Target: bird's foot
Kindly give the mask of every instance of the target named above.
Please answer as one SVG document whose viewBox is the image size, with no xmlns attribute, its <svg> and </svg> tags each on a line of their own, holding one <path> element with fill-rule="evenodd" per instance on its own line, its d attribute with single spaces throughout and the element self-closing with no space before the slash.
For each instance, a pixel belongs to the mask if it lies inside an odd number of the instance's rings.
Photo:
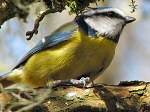
<svg viewBox="0 0 150 112">
<path fill-rule="evenodd" d="M 65 80 L 59 80 L 48 83 L 47 84 L 48 87 L 52 87 L 53 88 L 63 86 L 70 86 L 83 87 L 85 88 L 90 81 L 90 78 L 88 77 L 81 77 L 81 79 L 79 80 L 75 79 Z"/>
<path fill-rule="evenodd" d="M 89 82 L 90 82 L 90 78 L 88 77 L 80 77 L 82 78 L 78 80 L 74 79 L 71 79 L 70 82 L 74 85 L 85 87 L 86 87 Z"/>
</svg>

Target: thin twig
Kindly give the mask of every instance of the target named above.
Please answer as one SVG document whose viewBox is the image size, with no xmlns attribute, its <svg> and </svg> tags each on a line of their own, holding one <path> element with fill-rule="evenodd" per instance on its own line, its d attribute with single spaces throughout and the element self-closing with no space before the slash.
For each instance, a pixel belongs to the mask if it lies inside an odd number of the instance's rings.
<svg viewBox="0 0 150 112">
<path fill-rule="evenodd" d="M 43 103 L 47 101 L 47 100 L 50 96 L 51 91 L 49 90 L 48 90 L 43 94 L 41 99 L 38 99 L 39 101 L 33 103 L 26 106 L 22 108 L 15 112 L 21 112 L 28 111 L 32 109 L 37 106 L 38 106 Z"/>
<path fill-rule="evenodd" d="M 38 33 L 38 30 L 40 22 L 41 22 L 46 15 L 48 15 L 48 14 L 53 12 L 53 10 L 47 9 L 47 10 L 43 12 L 39 15 L 35 21 L 33 30 L 32 31 L 28 31 L 26 32 L 26 36 L 30 36 L 26 38 L 28 39 L 26 40 L 30 40 L 33 36 L 33 35 Z"/>
</svg>

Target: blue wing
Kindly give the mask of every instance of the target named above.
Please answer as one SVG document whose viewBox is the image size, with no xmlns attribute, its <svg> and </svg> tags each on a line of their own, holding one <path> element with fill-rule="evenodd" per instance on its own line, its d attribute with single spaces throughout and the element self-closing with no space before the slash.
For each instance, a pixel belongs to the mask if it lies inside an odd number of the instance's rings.
<svg viewBox="0 0 150 112">
<path fill-rule="evenodd" d="M 74 32 L 76 28 L 77 27 L 72 27 L 72 29 L 70 29 L 70 31 L 65 30 L 70 26 L 68 25 L 66 25 L 62 27 L 57 30 L 53 33 L 51 33 L 53 34 L 44 38 L 33 48 L 22 58 L 19 62 L 12 70 L 17 68 L 23 65 L 24 65 L 25 62 L 34 54 L 42 51 L 54 46 L 66 41 L 70 39 L 72 36 L 71 36 Z"/>
</svg>

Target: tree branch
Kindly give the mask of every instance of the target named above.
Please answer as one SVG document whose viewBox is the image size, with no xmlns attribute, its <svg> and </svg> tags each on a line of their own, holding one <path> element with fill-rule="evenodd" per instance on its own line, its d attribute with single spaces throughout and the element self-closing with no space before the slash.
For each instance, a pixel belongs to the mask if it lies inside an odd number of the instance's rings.
<svg viewBox="0 0 150 112">
<path fill-rule="evenodd" d="M 3 106 L 3 110 L 6 110 L 18 112 L 26 112 L 30 111 L 35 112 L 35 111 L 54 112 L 58 112 L 62 111 L 67 112 L 88 112 L 86 111 L 93 112 L 148 112 L 150 108 L 150 82 L 145 82 L 134 81 L 130 82 L 124 82 L 118 85 L 113 85 L 99 84 L 92 86 L 94 87 L 83 88 L 79 88 L 72 86 L 62 86 L 55 88 L 42 88 L 30 90 L 21 90 L 13 88 L 5 89 L 1 92 L 0 97 L 0 102 L 2 108 Z"/>
<path fill-rule="evenodd" d="M 25 22 L 26 20 L 27 15 L 28 17 L 28 12 L 27 11 L 22 9 L 17 6 L 12 2 L 8 0 L 0 0 L 0 28 L 2 24 L 6 21 L 14 17 L 18 17 L 24 20 Z"/>
</svg>

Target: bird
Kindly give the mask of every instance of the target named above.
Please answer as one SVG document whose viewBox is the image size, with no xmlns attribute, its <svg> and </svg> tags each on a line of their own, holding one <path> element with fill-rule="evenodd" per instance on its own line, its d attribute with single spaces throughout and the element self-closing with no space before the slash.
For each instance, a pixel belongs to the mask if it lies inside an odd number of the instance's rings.
<svg viewBox="0 0 150 112">
<path fill-rule="evenodd" d="M 124 12 L 116 8 L 110 7 L 98 7 L 96 8 L 91 8 L 76 16 L 74 20 L 62 26 L 55 31 L 50 35 L 43 38 L 26 54 L 10 72 L 1 76 L 0 79 L 9 80 L 19 84 L 24 84 L 30 87 L 35 88 L 42 87 L 46 86 L 48 82 L 54 82 L 52 81 L 62 80 L 79 79 L 83 77 L 89 77 L 90 81 L 95 80 L 110 64 L 114 56 L 117 45 L 119 41 L 120 35 L 122 31 L 127 24 L 132 22 L 136 20 L 135 18 L 130 16 L 126 16 Z"/>
</svg>

